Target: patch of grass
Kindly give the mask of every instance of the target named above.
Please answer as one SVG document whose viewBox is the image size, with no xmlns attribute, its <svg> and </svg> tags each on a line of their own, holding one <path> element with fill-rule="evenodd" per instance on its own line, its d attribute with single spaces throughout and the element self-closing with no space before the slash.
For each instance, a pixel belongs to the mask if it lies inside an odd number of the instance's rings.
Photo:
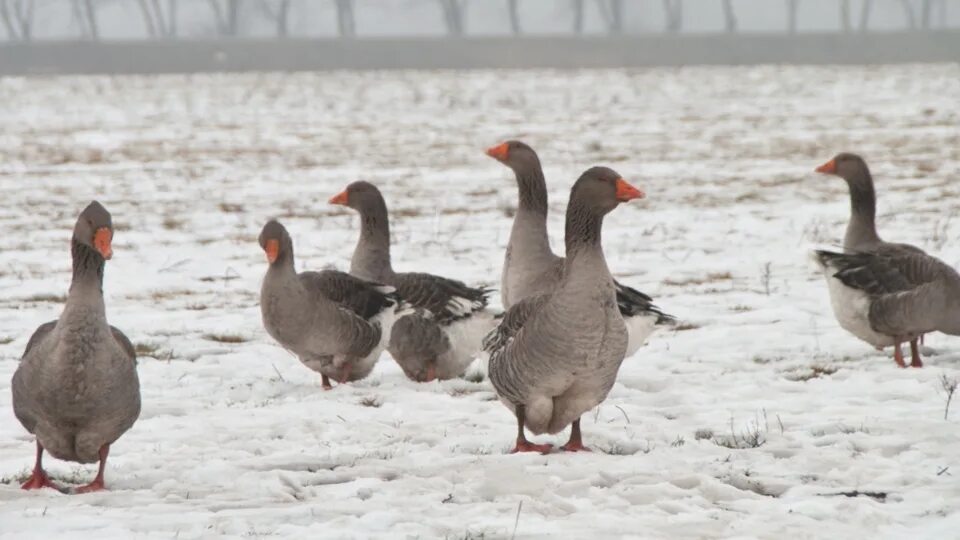
<svg viewBox="0 0 960 540">
<path fill-rule="evenodd" d="M 671 447 L 676 448 L 677 448 L 681 447 L 685 445 L 685 440 L 683 436 L 682 435 L 678 435 L 675 440 L 671 442 Z"/>
<path fill-rule="evenodd" d="M 0 345 L 5 345 L 10 343 L 14 341 L 16 339 L 12 337 L 0 337 Z"/>
<path fill-rule="evenodd" d="M 238 279 L 241 277 L 235 274 L 225 274 L 218 276 L 205 276 L 198 279 L 203 282 L 207 282 L 228 281 Z"/>
<path fill-rule="evenodd" d="M 208 309 L 208 307 L 206 304 L 194 303 L 190 303 L 185 306 L 185 310 L 196 311 L 202 311 Z"/>
<path fill-rule="evenodd" d="M 729 435 L 719 436 L 714 436 L 711 440 L 717 445 L 725 448 L 734 449 L 749 449 L 758 448 L 764 445 L 767 441 L 768 426 L 766 412 L 764 410 L 744 426 L 738 433 L 734 426 L 734 419 L 731 418 Z"/>
<path fill-rule="evenodd" d="M 67 296 L 63 295 L 58 295 L 41 293 L 26 297 L 22 299 L 25 302 L 38 302 L 61 303 L 65 302 Z"/>
<path fill-rule="evenodd" d="M 426 215 L 423 208 L 417 207 L 408 207 L 404 208 L 400 208 L 395 210 L 391 210 L 391 215 L 399 217 L 420 217 Z"/>
<path fill-rule="evenodd" d="M 159 345 L 154 343 L 143 342 L 139 342 L 135 344 L 134 349 L 137 356 L 151 356 L 159 350 Z"/>
<path fill-rule="evenodd" d="M 888 495 L 886 492 L 875 492 L 854 490 L 852 491 L 848 491 L 836 493 L 822 494 L 822 496 L 842 496 L 851 498 L 856 497 L 868 497 L 876 500 L 880 502 L 885 502 Z"/>
<path fill-rule="evenodd" d="M 698 428 L 694 434 L 695 440 L 699 441 L 702 440 L 709 440 L 714 437 L 714 433 L 711 429 L 707 428 Z"/>
<path fill-rule="evenodd" d="M 183 289 L 176 289 L 178 290 L 156 291 L 150 292 L 150 298 L 155 301 L 166 300 L 176 298 L 180 296 L 190 296 L 196 294 L 194 291 Z"/>
<path fill-rule="evenodd" d="M 689 322 L 681 322 L 673 327 L 674 331 L 678 332 L 683 331 L 694 330 L 702 327 L 700 325 Z"/>
<path fill-rule="evenodd" d="M 753 363 L 761 365 L 765 365 L 770 363 L 783 361 L 784 357 L 779 356 L 775 357 L 764 357 L 757 355 L 752 358 Z"/>
<path fill-rule="evenodd" d="M 700 277 L 680 278 L 667 278 L 662 283 L 669 286 L 679 286 L 700 285 L 708 283 L 715 283 L 715 282 L 732 280 L 733 278 L 732 274 L 728 271 L 724 272 L 717 272 L 709 273 L 705 276 Z"/>
<path fill-rule="evenodd" d="M 752 307 L 745 305 L 734 305 L 729 308 L 730 311 L 737 312 L 746 312 L 751 311 L 754 309 Z"/>
<path fill-rule="evenodd" d="M 839 369 L 831 365 L 819 365 L 815 364 L 806 368 L 801 368 L 788 373 L 783 376 L 788 380 L 799 382 L 803 382 L 822 377 L 829 376 L 837 372 Z"/>
<path fill-rule="evenodd" d="M 366 407 L 378 408 L 382 406 L 382 402 L 380 398 L 375 396 L 369 396 L 362 398 L 359 402 L 360 405 Z"/>
<path fill-rule="evenodd" d="M 224 334 L 206 333 L 202 337 L 207 340 L 222 343 L 228 343 L 235 344 L 247 342 L 249 339 L 243 336 L 236 334 Z"/>
<path fill-rule="evenodd" d="M 610 448 L 604 452 L 610 455 L 615 455 L 622 456 L 633 455 L 637 453 L 638 449 L 634 448 L 630 448 L 617 444 L 612 444 Z"/>
<path fill-rule="evenodd" d="M 178 230 L 182 229 L 186 222 L 186 220 L 172 216 L 165 216 L 161 224 L 164 229 L 169 230 Z"/>
<path fill-rule="evenodd" d="M 220 210 L 225 213 L 239 213 L 244 211 L 244 206 L 241 204 L 227 203 L 223 202 L 218 205 Z"/>
<path fill-rule="evenodd" d="M 858 426 L 851 426 L 844 424 L 840 424 L 837 429 L 842 433 L 847 434 L 860 433 L 871 434 L 870 430 L 862 423 Z"/>
</svg>

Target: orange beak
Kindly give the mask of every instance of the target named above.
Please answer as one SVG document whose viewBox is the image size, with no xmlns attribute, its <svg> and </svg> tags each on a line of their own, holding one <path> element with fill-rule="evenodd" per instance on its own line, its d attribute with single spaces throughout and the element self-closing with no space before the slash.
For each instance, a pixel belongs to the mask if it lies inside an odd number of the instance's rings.
<svg viewBox="0 0 960 540">
<path fill-rule="evenodd" d="M 634 199 L 641 199 L 645 197 L 645 193 L 627 182 L 622 178 L 616 179 L 616 199 L 621 202 L 627 202 Z"/>
<path fill-rule="evenodd" d="M 106 227 L 101 227 L 95 231 L 94 238 L 94 248 L 107 260 L 112 259 L 112 250 L 111 243 L 113 234 L 112 230 Z"/>
<path fill-rule="evenodd" d="M 816 168 L 815 171 L 816 172 L 824 174 L 836 174 L 836 165 L 835 160 L 831 159 L 831 160 Z"/>
<path fill-rule="evenodd" d="M 277 260 L 279 251 L 279 241 L 275 239 L 267 240 L 264 250 L 266 254 L 268 262 L 272 264 Z"/>
<path fill-rule="evenodd" d="M 508 143 L 501 143 L 501 144 L 491 147 L 486 150 L 487 155 L 496 159 L 500 161 L 504 161 L 509 157 Z"/>
<path fill-rule="evenodd" d="M 348 192 L 345 190 L 330 198 L 328 202 L 330 204 L 346 206 L 348 205 Z"/>
</svg>

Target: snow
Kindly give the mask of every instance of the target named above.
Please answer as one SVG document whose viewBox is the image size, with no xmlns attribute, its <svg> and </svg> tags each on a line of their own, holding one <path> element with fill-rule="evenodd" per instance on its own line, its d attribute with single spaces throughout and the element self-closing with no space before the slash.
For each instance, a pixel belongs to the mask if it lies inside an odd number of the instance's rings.
<svg viewBox="0 0 960 540">
<path fill-rule="evenodd" d="M 925 369 L 898 369 L 891 358 L 844 332 L 833 317 L 824 280 L 807 258 L 810 247 L 838 245 L 850 204 L 841 181 L 811 171 L 841 149 L 863 153 L 878 179 L 881 234 L 926 248 L 954 266 L 960 263 L 960 220 L 953 219 L 960 188 L 960 68 L 953 64 L 889 67 L 766 67 L 587 71 L 419 72 L 0 79 L 0 223 L 6 239 L 0 252 L 0 454 L 0 531 L 5 537 L 112 538 L 290 537 L 295 538 L 538 538 L 546 535 L 649 538 L 949 538 L 960 528 L 960 404 L 945 421 L 940 376 L 960 378 L 960 342 L 952 336 L 928 335 Z M 359 177 L 381 185 L 393 213 L 394 265 L 496 287 L 516 196 L 512 174 L 482 151 L 507 137 L 523 138 L 541 153 L 550 189 L 552 243 L 562 251 L 562 211 L 575 176 L 592 164 L 609 164 L 649 195 L 610 214 L 603 233 L 608 262 L 619 279 L 654 296 L 659 305 L 685 323 L 675 332 L 659 334 L 624 364 L 608 400 L 582 419 L 589 454 L 509 455 L 515 423 L 486 380 L 413 384 L 385 353 L 369 379 L 323 392 L 318 377 L 272 341 L 261 326 L 257 294 L 266 263 L 255 239 L 269 217 L 279 217 L 294 237 L 299 268 L 347 267 L 357 235 L 357 216 L 325 201 Z M 104 284 L 109 318 L 138 345 L 144 411 L 136 425 L 113 446 L 107 470 L 108 492 L 80 496 L 18 489 L 33 462 L 33 439 L 12 416 L 9 381 L 33 328 L 59 314 L 69 280 L 68 240 L 77 212 L 94 197 L 111 210 L 117 230 Z M 44 462 L 56 481 L 74 485 L 91 480 L 96 470 L 48 458 Z M 563 444 L 566 435 L 532 440 Z"/>
</svg>

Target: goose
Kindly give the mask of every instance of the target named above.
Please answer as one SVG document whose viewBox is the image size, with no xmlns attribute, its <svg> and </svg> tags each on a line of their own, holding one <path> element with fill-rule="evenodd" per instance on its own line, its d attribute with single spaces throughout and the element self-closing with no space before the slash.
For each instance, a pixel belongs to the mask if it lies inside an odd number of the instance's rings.
<svg viewBox="0 0 960 540">
<path fill-rule="evenodd" d="M 560 283 L 549 292 L 520 300 L 507 310 L 500 324 L 485 339 L 484 348 L 489 354 L 489 377 L 500 399 L 516 416 L 518 429 L 516 444 L 512 452 L 549 452 L 552 445 L 531 443 L 526 438 L 524 428 L 535 434 L 560 432 L 572 423 L 570 440 L 560 448 L 566 451 L 585 451 L 580 428 L 580 416 L 603 401 L 613 386 L 619 367 L 627 354 L 628 330 L 618 306 L 615 285 L 605 260 L 601 244 L 601 229 L 604 216 L 623 202 L 644 197 L 644 193 L 626 182 L 617 172 L 605 167 L 593 167 L 582 174 L 572 188 L 566 215 L 565 236 L 566 254 Z"/>
<path fill-rule="evenodd" d="M 501 279 L 501 292 L 503 305 L 506 309 L 527 297 L 536 296 L 550 292 L 558 286 L 561 280 L 565 259 L 554 254 L 550 246 L 547 230 L 548 201 L 544 175 L 538 155 L 529 145 L 520 141 L 510 140 L 489 148 L 485 153 L 514 170 L 519 194 L 519 203 L 508 242 Z M 627 356 L 632 356 L 656 329 L 676 325 L 676 319 L 660 310 L 648 295 L 614 280 L 618 305 L 627 325 L 629 337 Z"/>
<path fill-rule="evenodd" d="M 296 273 L 292 239 L 284 226 L 276 220 L 271 220 L 263 226 L 259 241 L 269 264 L 261 289 L 261 313 L 265 329 L 279 344 L 297 356 L 304 365 L 321 374 L 322 388 L 332 390 L 331 378 L 342 384 L 363 379 L 370 374 L 386 344 L 398 310 L 402 309 L 393 288 L 359 279 L 346 273 L 333 270 Z"/>
<path fill-rule="evenodd" d="M 461 376 L 481 349 L 483 337 L 494 325 L 492 312 L 487 308 L 490 289 L 470 287 L 459 281 L 426 273 L 398 273 L 393 270 L 390 253 L 389 217 L 385 201 L 378 188 L 367 181 L 356 181 L 329 200 L 330 204 L 346 206 L 359 212 L 361 220 L 360 236 L 351 260 L 350 273 L 359 278 L 381 282 L 395 287 L 401 300 L 415 311 L 398 319 L 392 330 L 388 350 L 409 379 L 419 382 L 428 382 L 436 379 L 445 380 Z"/>
<path fill-rule="evenodd" d="M 922 249 L 908 244 L 887 242 L 879 236 L 876 226 L 876 195 L 872 175 L 864 159 L 855 153 L 841 152 L 814 170 L 820 174 L 842 177 L 847 182 L 851 204 L 851 211 L 843 242 L 843 252 L 852 255 L 872 255 L 899 260 L 922 260 L 912 256 L 929 257 Z M 903 365 L 900 342 L 909 341 L 912 354 L 911 366 L 920 367 L 919 346 L 923 338 L 923 332 L 906 340 L 892 339 L 878 339 L 866 323 L 865 315 L 852 307 L 850 296 L 859 297 L 863 291 L 846 284 L 834 275 L 840 266 L 848 271 L 855 266 L 863 265 L 867 259 L 860 257 L 839 260 L 834 252 L 818 251 L 814 253 L 814 261 L 825 271 L 834 312 L 842 327 L 878 349 L 888 346 L 894 346 L 894 358 L 898 365 Z M 898 282 L 883 285 L 898 288 L 907 286 L 903 283 Z M 905 333 L 897 338 L 908 337 Z"/>
<path fill-rule="evenodd" d="M 909 341 L 911 348 L 911 367 L 922 367 L 917 338 L 925 333 L 936 331 L 960 336 L 960 275 L 950 266 L 932 256 L 907 250 L 893 250 L 886 252 L 840 253 L 816 250 L 813 257 L 826 276 L 833 310 L 842 328 L 877 348 L 894 346 L 894 359 L 898 366 L 907 367 L 899 345 Z"/>
<path fill-rule="evenodd" d="M 135 351 L 129 339 L 118 329 L 108 324 L 102 288 L 105 264 L 112 256 L 113 225 L 110 213 L 97 201 L 93 201 L 81 212 L 74 228 L 71 243 L 73 266 L 72 280 L 63 310 L 59 318 L 39 326 L 28 341 L 21 361 L 12 379 L 13 408 L 16 417 L 26 429 L 36 437 L 36 462 L 30 478 L 22 485 L 23 489 L 53 488 L 62 491 L 48 476 L 41 465 L 44 449 L 57 459 L 82 463 L 100 462 L 98 472 L 93 482 L 75 489 L 75 494 L 105 490 L 104 473 L 111 444 L 131 428 L 139 416 L 141 403 Z"/>
</svg>

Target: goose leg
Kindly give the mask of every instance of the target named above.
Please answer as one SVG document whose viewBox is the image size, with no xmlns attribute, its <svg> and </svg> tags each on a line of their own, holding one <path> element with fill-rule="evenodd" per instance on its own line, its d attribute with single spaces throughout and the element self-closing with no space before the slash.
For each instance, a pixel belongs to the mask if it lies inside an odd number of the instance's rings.
<svg viewBox="0 0 960 540">
<path fill-rule="evenodd" d="M 332 386 L 330 380 L 328 376 L 324 374 L 321 374 L 322 382 L 322 388 L 325 390 L 332 390 Z"/>
<path fill-rule="evenodd" d="M 920 356 L 918 342 L 918 338 L 910 341 L 912 360 L 910 366 L 917 368 L 924 367 Z M 922 340 L 922 333 L 919 340 L 923 341 Z"/>
<path fill-rule="evenodd" d="M 94 480 L 90 483 L 84 486 L 78 487 L 75 491 L 77 494 L 97 491 L 101 491 L 105 489 L 104 478 L 105 465 L 109 451 L 109 444 L 104 444 L 99 451 L 99 457 L 100 457 L 98 473 Z"/>
<path fill-rule="evenodd" d="M 907 367 L 902 353 L 901 347 L 901 343 L 897 342 L 894 347 L 895 347 L 894 354 L 894 359 L 898 366 L 902 368 Z"/>
<path fill-rule="evenodd" d="M 338 381 L 340 384 L 344 384 L 348 382 L 352 369 L 352 364 L 346 361 L 340 368 L 338 372 Z"/>
<path fill-rule="evenodd" d="M 22 489 L 29 490 L 34 489 L 38 489 L 46 487 L 61 490 L 58 486 L 51 481 L 45 472 L 42 467 L 42 455 L 44 450 L 38 439 L 36 442 L 37 449 L 35 466 L 31 476 L 26 482 L 21 485 Z"/>
<path fill-rule="evenodd" d="M 436 363 L 432 361 L 428 366 L 426 370 L 424 382 L 429 382 L 433 381 L 437 379 L 436 372 Z"/>
<path fill-rule="evenodd" d="M 518 424 L 518 434 L 515 448 L 509 453 L 528 452 L 538 452 L 544 454 L 549 453 L 552 448 L 552 444 L 535 444 L 528 441 L 525 436 L 524 429 L 524 425 L 525 409 L 524 405 L 515 405 Z"/>
<path fill-rule="evenodd" d="M 566 444 L 561 447 L 562 450 L 569 452 L 588 451 L 586 452 L 592 451 L 583 445 L 580 427 L 580 419 L 573 421 L 570 438 Z"/>
</svg>

